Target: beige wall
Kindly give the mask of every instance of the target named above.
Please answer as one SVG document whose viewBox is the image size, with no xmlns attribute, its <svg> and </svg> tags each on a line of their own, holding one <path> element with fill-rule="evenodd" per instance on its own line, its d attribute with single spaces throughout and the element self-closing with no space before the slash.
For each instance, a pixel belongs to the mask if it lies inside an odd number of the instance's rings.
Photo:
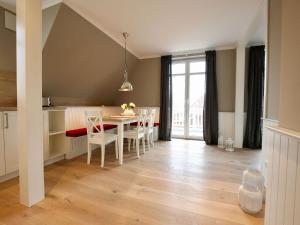
<svg viewBox="0 0 300 225">
<path fill-rule="evenodd" d="M 57 15 L 60 8 L 61 4 L 57 4 L 55 5 L 50 7 L 44 10 L 43 9 L 42 20 L 42 38 L 43 48 L 45 44 L 49 34 L 51 30 Z"/>
<path fill-rule="evenodd" d="M 160 58 L 143 59 L 139 60 L 131 54 L 129 54 L 129 78 L 134 87 L 134 91 L 130 93 L 122 93 L 117 91 L 122 82 L 123 76 L 123 48 L 102 32 L 84 19 L 66 5 L 61 4 L 49 8 L 43 11 L 43 33 L 45 44 L 43 51 L 43 95 L 52 97 L 54 105 L 119 105 L 124 102 L 131 101 L 135 102 L 139 106 L 160 106 Z M 233 112 L 235 107 L 235 82 L 236 50 L 224 50 L 222 51 L 217 51 L 217 72 L 219 111 L 228 112 Z M 0 84 L 9 80 L 5 76 L 2 81 L 0 76 Z M 6 104 L 7 100 L 3 99 L 0 103 Z M 14 82 L 10 78 L 9 83 Z M 15 57 L 13 62 L 15 66 Z"/>
<path fill-rule="evenodd" d="M 117 94 L 123 79 L 124 58 L 123 47 L 118 44 L 67 6 L 62 4 L 59 10 L 54 23 L 43 50 L 43 96 L 56 97 L 65 101 L 70 98 L 72 102 L 96 102 L 101 105 L 112 105 Z M 138 60 L 134 55 L 128 53 L 128 58 L 129 74 L 131 74 L 134 67 Z"/>
<path fill-rule="evenodd" d="M 143 59 L 139 61 L 134 71 L 130 76 L 130 80 L 133 84 L 134 88 L 133 92 L 127 93 L 118 93 L 116 100 L 114 103 L 115 105 L 119 105 L 126 102 L 133 102 L 140 106 L 160 106 L 160 58 L 153 58 L 149 59 Z M 235 108 L 235 87 L 236 65 L 236 50 L 234 49 L 227 50 L 217 51 L 217 63 L 216 67 L 218 91 L 219 111 L 224 112 L 234 112 Z"/>
<path fill-rule="evenodd" d="M 299 62 L 300 56 L 300 10 L 300 0 L 283 0 L 282 3 L 282 24 L 281 47 L 281 52 L 280 93 L 279 116 L 280 125 L 284 127 L 298 131 L 300 131 L 300 66 Z"/>
<path fill-rule="evenodd" d="M 217 51 L 216 58 L 217 85 L 218 89 L 218 97 L 219 111 L 222 112 L 234 112 L 235 110 L 235 90 L 236 68 L 236 50 L 234 49 L 230 49 L 232 50 L 227 50 Z"/>
<path fill-rule="evenodd" d="M 5 28 L 4 24 L 5 20 L 4 13 L 5 12 L 4 8 L 0 7 L 0 70 L 3 71 L 11 71 L 15 72 L 16 70 L 16 32 L 10 30 Z"/>
<path fill-rule="evenodd" d="M 119 105 L 126 102 L 134 102 L 138 106 L 145 107 L 143 106 L 155 107 L 160 106 L 160 73 L 161 73 L 160 69 L 161 65 L 160 58 L 153 58 L 149 59 L 140 59 L 132 74 L 130 74 L 129 78 L 133 85 L 134 90 L 131 92 L 119 92 L 114 103 L 115 105 Z"/>
<path fill-rule="evenodd" d="M 270 119 L 278 120 L 279 114 L 279 103 L 280 87 L 280 83 L 281 47 L 281 0 L 270 0 L 269 5 L 269 26 L 268 33 L 269 31 L 268 46 L 268 71 L 267 80 L 266 113 L 266 117 Z"/>
</svg>

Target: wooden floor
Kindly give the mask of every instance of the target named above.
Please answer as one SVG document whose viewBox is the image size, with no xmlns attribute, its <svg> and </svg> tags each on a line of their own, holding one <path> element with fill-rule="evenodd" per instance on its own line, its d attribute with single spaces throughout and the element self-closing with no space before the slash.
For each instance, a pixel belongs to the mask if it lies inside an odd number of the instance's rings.
<svg viewBox="0 0 300 225">
<path fill-rule="evenodd" d="M 204 146 L 203 142 L 180 140 L 175 139 L 171 142 L 157 142 L 155 149 L 148 152 L 137 161 L 134 152 L 126 153 L 123 166 L 118 166 L 113 156 L 113 145 L 107 154 L 106 165 L 104 169 L 100 169 L 100 156 L 99 151 L 93 152 L 91 166 L 86 165 L 86 155 L 70 161 L 63 161 L 47 167 L 45 171 L 46 199 L 32 208 L 27 208 L 18 204 L 18 180 L 16 179 L 0 184 L 0 225 L 7 225 L 75 225 L 79 224 L 84 225 L 100 224 L 107 225 L 207 225 L 215 224 L 222 225 L 256 225 L 263 224 L 263 211 L 255 216 L 248 215 L 239 208 L 237 198 L 237 193 L 241 179 L 242 171 L 250 165 L 258 164 L 260 159 L 260 152 L 243 150 L 232 153 L 223 152 L 213 147 Z"/>
</svg>

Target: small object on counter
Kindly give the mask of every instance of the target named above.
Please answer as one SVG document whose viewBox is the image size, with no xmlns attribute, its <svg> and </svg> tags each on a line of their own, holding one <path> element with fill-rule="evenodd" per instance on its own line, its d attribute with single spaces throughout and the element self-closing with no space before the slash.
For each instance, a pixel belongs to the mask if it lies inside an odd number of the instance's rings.
<svg viewBox="0 0 300 225">
<path fill-rule="evenodd" d="M 45 107 L 49 107 L 53 106 L 52 103 L 52 101 L 50 97 L 43 97 L 42 100 L 42 106 Z"/>
</svg>

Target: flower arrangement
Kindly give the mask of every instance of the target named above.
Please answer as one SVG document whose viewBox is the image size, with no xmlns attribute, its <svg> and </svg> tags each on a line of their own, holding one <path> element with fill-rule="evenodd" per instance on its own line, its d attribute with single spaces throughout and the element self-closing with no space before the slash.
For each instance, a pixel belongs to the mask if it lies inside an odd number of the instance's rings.
<svg viewBox="0 0 300 225">
<path fill-rule="evenodd" d="M 136 107 L 134 103 L 130 102 L 132 103 L 127 104 L 127 103 L 122 104 L 121 107 L 123 110 L 130 109 L 132 110 L 133 109 Z"/>
<path fill-rule="evenodd" d="M 121 107 L 124 111 L 122 114 L 122 115 L 131 116 L 135 115 L 134 111 L 132 110 L 137 106 L 133 103 L 131 102 L 127 104 L 127 103 L 122 104 Z"/>
</svg>

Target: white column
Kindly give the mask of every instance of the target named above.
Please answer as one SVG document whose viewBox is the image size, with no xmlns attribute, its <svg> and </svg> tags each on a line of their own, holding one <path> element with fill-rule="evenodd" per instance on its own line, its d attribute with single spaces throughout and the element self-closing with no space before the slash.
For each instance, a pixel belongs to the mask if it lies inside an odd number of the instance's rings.
<svg viewBox="0 0 300 225">
<path fill-rule="evenodd" d="M 244 147 L 243 146 L 244 128 L 244 102 L 245 80 L 245 56 L 246 50 L 245 52 L 246 46 L 243 44 L 239 44 L 237 48 L 236 63 L 236 82 L 235 113 L 235 147 L 240 148 Z"/>
<path fill-rule="evenodd" d="M 42 46 L 42 19 L 41 0 L 17 0 L 17 62 L 17 95 L 18 117 L 18 132 L 17 139 L 19 151 L 20 203 L 29 207 L 44 199 L 44 181 L 43 158 L 43 134 L 42 130 L 43 125 L 42 108 Z"/>
</svg>

